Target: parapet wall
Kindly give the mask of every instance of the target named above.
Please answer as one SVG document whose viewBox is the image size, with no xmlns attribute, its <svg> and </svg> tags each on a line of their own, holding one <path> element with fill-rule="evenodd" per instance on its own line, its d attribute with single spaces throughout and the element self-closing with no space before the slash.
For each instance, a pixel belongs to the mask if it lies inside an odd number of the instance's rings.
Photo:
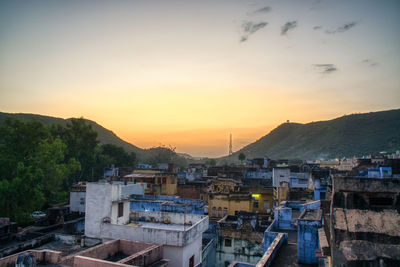
<svg viewBox="0 0 400 267">
<path fill-rule="evenodd" d="M 56 264 L 60 261 L 61 257 L 61 252 L 54 251 L 50 250 L 30 250 L 16 254 L 11 255 L 0 259 L 0 266 L 5 267 L 14 267 L 17 259 L 20 254 L 27 252 L 33 254 L 36 259 L 37 263 L 54 264 Z"/>
</svg>

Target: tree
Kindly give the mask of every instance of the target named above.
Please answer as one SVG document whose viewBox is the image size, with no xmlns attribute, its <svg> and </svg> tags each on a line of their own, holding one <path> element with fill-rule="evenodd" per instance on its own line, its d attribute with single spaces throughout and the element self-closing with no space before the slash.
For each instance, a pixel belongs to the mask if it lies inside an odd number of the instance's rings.
<svg viewBox="0 0 400 267">
<path fill-rule="evenodd" d="M 101 145 L 102 150 L 102 154 L 109 157 L 112 161 L 111 164 L 113 164 L 117 166 L 133 166 L 135 163 L 136 158 L 136 154 L 132 152 L 130 153 L 126 152 L 123 148 L 112 144 L 103 144 L 105 145 Z"/>
<path fill-rule="evenodd" d="M 243 164 L 243 162 L 246 158 L 246 157 L 244 153 L 240 153 L 238 156 L 238 158 Z"/>
<path fill-rule="evenodd" d="M 65 200 L 66 194 L 62 189 L 62 183 L 67 180 L 70 173 L 80 168 L 79 163 L 72 158 L 66 162 L 64 157 L 66 150 L 66 145 L 58 138 L 54 138 L 47 127 L 38 121 L 23 122 L 18 120 L 6 120 L 0 127 L 0 216 L 8 217 L 21 223 L 25 223 L 29 221 L 31 212 L 37 209 L 41 209 L 45 205 Z"/>
<path fill-rule="evenodd" d="M 182 156 L 178 155 L 175 151 L 176 148 L 171 146 L 168 147 L 164 145 L 159 145 L 161 146 L 151 148 L 145 151 L 146 154 L 144 159 L 146 163 L 148 163 L 152 165 L 156 165 L 158 163 L 173 163 L 176 167 L 185 168 L 189 165 L 188 164 L 187 159 Z"/>
<path fill-rule="evenodd" d="M 95 180 L 94 173 L 94 168 L 96 161 L 96 149 L 99 142 L 97 139 L 97 132 L 82 118 L 72 118 L 65 128 L 59 125 L 52 128 L 53 134 L 60 137 L 67 146 L 66 161 L 74 158 L 80 163 L 81 167 L 80 171 L 74 174 L 74 179 L 70 180 L 68 186 L 83 179 L 92 181 Z"/>
<path fill-rule="evenodd" d="M 112 165 L 122 167 L 130 167 L 135 165 L 136 158 L 136 154 L 133 152 L 128 153 L 121 147 L 111 144 L 103 144 L 105 145 L 98 146 L 96 150 L 96 157 L 95 174 L 97 178 L 103 176 L 104 168 Z"/>
</svg>

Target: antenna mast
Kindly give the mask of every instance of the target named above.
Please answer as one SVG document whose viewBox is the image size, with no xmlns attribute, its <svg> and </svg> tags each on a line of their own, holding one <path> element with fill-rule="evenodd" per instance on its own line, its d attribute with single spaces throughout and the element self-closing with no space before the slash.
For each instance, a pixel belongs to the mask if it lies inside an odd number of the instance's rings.
<svg viewBox="0 0 400 267">
<path fill-rule="evenodd" d="M 232 135 L 230 132 L 230 136 L 229 151 L 229 155 L 232 155 L 233 154 L 232 145 Z"/>
</svg>

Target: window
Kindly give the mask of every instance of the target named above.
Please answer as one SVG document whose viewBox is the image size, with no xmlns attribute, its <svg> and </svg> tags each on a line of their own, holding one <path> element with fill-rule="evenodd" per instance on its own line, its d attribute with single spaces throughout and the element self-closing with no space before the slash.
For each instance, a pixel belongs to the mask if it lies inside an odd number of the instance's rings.
<svg viewBox="0 0 400 267">
<path fill-rule="evenodd" d="M 264 200 L 263 202 L 263 206 L 264 210 L 267 210 L 271 208 L 270 205 L 270 204 L 269 200 Z"/>
<path fill-rule="evenodd" d="M 224 241 L 224 246 L 227 247 L 231 247 L 232 245 L 232 239 L 226 238 Z"/>
<path fill-rule="evenodd" d="M 218 212 L 217 217 L 222 217 L 222 210 L 220 206 L 218 209 Z"/>
<path fill-rule="evenodd" d="M 216 217 L 216 209 L 214 206 L 212 209 L 212 216 L 215 217 Z"/>
<path fill-rule="evenodd" d="M 189 260 L 189 267 L 194 267 L 194 255 L 192 255 Z"/>
<path fill-rule="evenodd" d="M 225 207 L 224 206 L 223 212 L 223 216 L 226 216 L 228 212 L 227 208 Z"/>
<path fill-rule="evenodd" d="M 257 200 L 253 200 L 253 208 L 258 209 L 259 207 L 259 201 Z"/>
<path fill-rule="evenodd" d="M 118 204 L 118 217 L 122 217 L 123 216 L 123 212 L 124 204 L 123 202 L 119 203 Z"/>
</svg>

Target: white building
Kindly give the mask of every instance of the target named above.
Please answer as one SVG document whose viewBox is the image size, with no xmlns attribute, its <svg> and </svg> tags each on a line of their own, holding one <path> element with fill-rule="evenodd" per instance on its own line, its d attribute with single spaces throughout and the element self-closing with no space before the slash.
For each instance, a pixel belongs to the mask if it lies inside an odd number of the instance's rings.
<svg viewBox="0 0 400 267">
<path fill-rule="evenodd" d="M 311 177 L 311 174 L 309 173 L 291 173 L 290 176 L 290 187 L 293 188 L 308 188 L 309 181 Z"/>
<path fill-rule="evenodd" d="M 70 210 L 71 212 L 75 212 L 84 213 L 85 211 L 85 206 L 86 200 L 85 202 L 86 196 L 86 183 L 79 183 L 79 184 L 72 186 L 70 192 Z"/>
<path fill-rule="evenodd" d="M 119 238 L 150 243 L 164 244 L 163 257 L 171 260 L 170 262 L 171 266 L 194 266 L 201 262 L 202 244 L 202 233 L 208 229 L 208 216 L 179 213 L 135 211 L 134 213 L 130 213 L 130 203 L 123 191 L 121 184 L 110 184 L 88 183 L 86 195 L 85 235 L 89 237 L 107 239 L 115 239 Z"/>
<path fill-rule="evenodd" d="M 286 167 L 276 167 L 278 168 L 273 168 L 272 177 L 272 183 L 273 187 L 279 187 L 281 182 L 288 182 L 286 183 L 290 184 L 290 169 Z"/>
</svg>

